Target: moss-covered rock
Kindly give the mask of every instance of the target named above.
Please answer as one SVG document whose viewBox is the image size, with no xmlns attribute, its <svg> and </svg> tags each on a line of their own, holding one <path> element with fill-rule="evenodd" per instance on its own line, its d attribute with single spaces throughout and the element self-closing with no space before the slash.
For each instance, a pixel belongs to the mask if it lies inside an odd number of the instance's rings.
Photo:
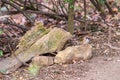
<svg viewBox="0 0 120 80">
<path fill-rule="evenodd" d="M 4 64 L 2 65 L 0 65 L 0 69 L 1 73 L 3 71 L 9 72 L 7 71 L 14 71 L 24 63 L 31 59 L 33 57 L 37 55 L 46 54 L 44 53 L 49 53 L 57 51 L 60 51 L 63 47 L 67 40 L 68 40 L 73 36 L 70 33 L 65 31 L 65 30 L 58 28 L 48 29 L 44 28 L 42 24 L 40 23 L 38 24 L 29 31 L 22 37 L 18 46 L 19 47 L 14 54 L 16 55 L 16 57 L 13 55 L 11 56 L 9 60 L 7 59 L 9 58 L 7 58 L 2 61 L 0 61 L 0 64 Z"/>
<path fill-rule="evenodd" d="M 19 44 L 18 45 L 19 49 L 17 50 L 15 54 L 17 54 L 27 50 L 28 49 L 39 39 L 50 32 L 50 30 L 45 28 L 42 23 L 39 23 L 35 26 L 22 37 Z"/>
<path fill-rule="evenodd" d="M 71 38 L 72 36 L 70 33 L 65 31 L 65 30 L 59 28 L 55 28 L 53 29 L 47 34 L 40 38 L 30 47 L 28 48 L 30 49 L 28 49 L 24 52 L 18 54 L 18 57 L 20 57 L 21 61 L 24 61 L 22 62 L 26 61 L 26 56 L 27 58 L 27 60 L 36 55 L 42 55 L 40 54 L 50 53 L 58 51 L 60 51 L 63 47 L 67 40 Z"/>
</svg>

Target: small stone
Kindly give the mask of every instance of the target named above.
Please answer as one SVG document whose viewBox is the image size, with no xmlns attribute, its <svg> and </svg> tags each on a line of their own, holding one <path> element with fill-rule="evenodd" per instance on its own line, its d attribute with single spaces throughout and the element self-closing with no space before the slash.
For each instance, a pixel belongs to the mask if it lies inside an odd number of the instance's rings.
<svg viewBox="0 0 120 80">
<path fill-rule="evenodd" d="M 46 66 L 54 64 L 53 60 L 54 58 L 53 57 L 43 56 L 36 56 L 38 57 L 34 57 L 31 64 L 37 65 L 40 66 Z"/>
</svg>

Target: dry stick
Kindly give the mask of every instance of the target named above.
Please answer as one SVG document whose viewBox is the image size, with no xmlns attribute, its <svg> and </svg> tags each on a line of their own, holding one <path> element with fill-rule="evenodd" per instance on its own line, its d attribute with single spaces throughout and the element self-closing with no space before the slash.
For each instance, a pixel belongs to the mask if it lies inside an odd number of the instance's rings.
<svg viewBox="0 0 120 80">
<path fill-rule="evenodd" d="M 110 7 L 109 3 L 105 0 L 105 4 L 108 9 L 110 14 L 113 16 L 114 16 L 114 14 L 111 7 Z"/>
<path fill-rule="evenodd" d="M 43 7 L 48 9 L 54 13 L 55 13 L 55 11 L 47 6 L 43 4 L 39 3 L 34 3 L 33 1 L 33 4 L 37 4 L 38 5 L 43 6 Z"/>
<path fill-rule="evenodd" d="M 9 15 L 3 15 L 5 16 L 0 16 L 0 19 L 5 18 L 9 18 L 11 16 Z"/>
<path fill-rule="evenodd" d="M 8 24 L 16 26 L 19 28 L 21 28 L 24 32 L 28 30 L 27 28 L 22 26 L 18 26 L 17 23 L 16 25 L 14 21 L 14 24 L 11 20 L 10 22 L 6 21 L 3 20 L 3 22 L 1 19 L 0 23 Z M 3 15 L 5 16 L 0 16 L 0 19 L 5 18 L 11 18 L 11 19 L 13 18 L 9 16 L 11 15 Z"/>
<path fill-rule="evenodd" d="M 111 35 L 112 28 L 111 27 L 113 26 L 107 26 L 109 27 L 108 34 L 109 34 L 108 37 L 108 43 L 109 45 L 112 38 L 112 33 Z"/>
<path fill-rule="evenodd" d="M 98 0 L 95 0 L 98 6 L 98 7 L 100 10 L 101 12 L 101 6 Z"/>
<path fill-rule="evenodd" d="M 63 14 L 66 15 L 64 9 L 63 8 L 63 4 L 60 4 L 63 2 L 59 0 L 58 2 L 62 11 Z"/>
<path fill-rule="evenodd" d="M 55 7 L 54 5 L 53 8 L 55 12 L 56 14 L 57 12 L 55 8 Z M 54 1 L 52 0 L 51 0 L 52 4 L 55 5 Z"/>
<path fill-rule="evenodd" d="M 110 42 L 111 40 L 111 32 L 112 26 L 110 26 L 108 25 L 106 21 L 105 21 L 103 17 L 102 17 L 104 21 L 104 23 L 108 26 L 109 26 L 109 28 L 108 35 L 109 33 L 108 40 L 108 44 L 104 44 L 106 45 L 113 49 L 118 50 L 120 50 L 120 48 L 112 46 Z M 94 0 L 90 0 L 96 8 L 100 11 L 101 11 L 100 4 L 99 6 L 97 5 L 98 4 L 100 3 L 96 0 L 95 2 Z M 114 14 L 111 12 L 110 6 L 108 5 L 106 1 L 105 0 L 105 5 L 106 5 L 110 12 L 110 13 Z M 102 11 L 102 15 L 106 15 L 103 13 Z M 96 1 L 98 3 L 96 4 Z"/>
<path fill-rule="evenodd" d="M 53 5 L 57 8 L 55 10 L 56 12 L 56 14 L 61 14 L 61 10 L 60 10 L 58 5 L 57 4 L 55 0 L 51 0 Z M 58 11 L 56 11 L 57 9 Z"/>
<path fill-rule="evenodd" d="M 31 13 L 42 14 L 48 16 L 52 18 L 56 18 L 60 20 L 65 20 L 65 22 L 68 18 L 68 16 L 67 15 L 57 14 L 49 13 L 41 11 L 26 11 L 26 13 Z M 84 20 L 82 20 L 75 18 L 75 20 L 80 22 L 84 22 Z"/>
<path fill-rule="evenodd" d="M 15 22 L 8 20 L 11 22 L 9 22 L 5 20 L 1 20 L 0 23 L 9 24 L 17 27 L 21 29 L 22 29 L 23 32 L 26 32 L 28 30 L 27 27 L 21 25 L 17 25 Z M 11 15 L 3 15 L 5 16 L 0 16 L 0 19 L 5 18 L 9 18 L 7 19 L 11 18 L 13 21 L 12 17 L 9 16 Z"/>
<path fill-rule="evenodd" d="M 96 0 L 90 0 L 93 5 L 95 6 L 98 11 L 101 11 L 101 16 L 104 21 L 105 21 L 105 14 L 103 10 L 102 10 L 100 5 L 98 1 Z"/>
<path fill-rule="evenodd" d="M 60 20 L 67 20 L 68 16 L 66 15 L 59 14 L 44 12 L 46 11 L 37 11 L 27 10 L 22 12 L 26 12 L 28 14 L 29 13 L 42 14 L 48 16 L 48 17 L 56 19 L 56 18 Z M 4 13 L 6 15 L 11 15 L 21 13 L 18 11 L 2 11 L 2 13 Z"/>
<path fill-rule="evenodd" d="M 5 6 L 8 12 L 9 10 L 9 9 L 7 5 L 5 4 L 4 3 L 4 8 Z"/>
<path fill-rule="evenodd" d="M 18 7 L 14 4 L 6 0 L 1 0 L 2 2 L 10 5 L 22 13 L 32 24 L 33 25 L 34 25 L 34 21 L 24 12 Z"/>
<path fill-rule="evenodd" d="M 24 3 L 24 9 L 26 9 L 27 0 L 25 0 Z"/>
<path fill-rule="evenodd" d="M 66 12 L 66 14 L 68 10 L 66 6 L 65 7 L 65 2 L 63 2 L 65 1 L 61 2 Z"/>
<path fill-rule="evenodd" d="M 120 50 L 120 48 L 112 46 L 110 42 L 112 37 L 112 26 L 110 26 L 109 25 L 105 22 L 107 26 L 109 26 L 109 30 L 108 33 L 109 34 L 108 39 L 108 43 L 104 45 L 110 46 L 109 47 L 116 50 Z M 110 6 L 106 0 L 105 0 L 105 4 L 109 11 L 112 16 L 114 16 L 114 14 Z"/>
<path fill-rule="evenodd" d="M 87 24 L 86 17 L 87 13 L 86 8 L 86 0 L 84 0 L 84 19 L 85 23 L 84 21 L 85 32 L 87 29 Z"/>
<path fill-rule="evenodd" d="M 54 0 L 55 4 L 56 7 L 58 11 L 57 14 L 62 14 L 61 10 L 59 4 L 60 6 L 59 2 Z"/>
<path fill-rule="evenodd" d="M 62 14 L 48 13 L 48 12 L 44 12 L 44 11 L 30 11 L 29 9 L 28 11 L 25 11 L 26 13 L 35 13 L 35 14 L 42 14 L 47 16 L 51 18 L 62 20 L 66 21 L 68 19 L 68 16 L 67 15 L 62 15 Z M 2 11 L 2 13 L 6 14 L 6 15 L 13 15 L 13 14 L 17 14 L 20 13 L 19 11 L 9 11 L 9 12 L 8 11 Z M 83 23 L 84 21 L 83 19 L 77 19 L 76 17 L 75 20 Z M 23 12 L 24 12 L 24 11 Z"/>
<path fill-rule="evenodd" d="M 29 31 L 29 29 L 22 25 L 18 25 L 18 24 L 6 21 L 0 21 L 0 23 L 2 23 L 12 25 L 17 27 L 18 28 L 22 29 L 23 32 L 26 32 L 28 29 Z"/>
<path fill-rule="evenodd" d="M 37 11 L 38 9 L 38 0 L 35 0 L 36 6 Z"/>
<path fill-rule="evenodd" d="M 106 17 L 104 9 L 102 8 L 102 4 L 97 0 L 96 1 L 96 2 L 100 10 L 101 14 L 102 17 L 105 22 L 105 17 Z"/>
<path fill-rule="evenodd" d="M 2 21 L 1 19 L 0 23 L 9 24 L 17 27 L 23 30 L 23 32 L 26 32 L 28 30 L 25 26 L 17 25 L 14 21 L 14 24 L 11 20 L 10 22 L 4 20 Z M 5 16 L 0 16 L 0 19 L 5 18 L 13 18 L 9 16 L 11 15 L 3 15 Z"/>
<path fill-rule="evenodd" d="M 100 7 L 102 7 L 99 2 L 98 0 L 90 0 L 94 6 L 95 6 L 98 11 L 101 11 L 101 15 L 104 21 L 105 21 L 105 15 L 106 17 L 104 10 Z"/>
<path fill-rule="evenodd" d="M 112 49 L 116 50 L 120 50 L 120 48 L 116 47 L 115 47 L 110 44 L 105 43 L 104 45 L 105 45 L 111 48 Z"/>
<path fill-rule="evenodd" d="M 34 9 L 36 9 L 31 1 L 32 0 L 29 0 L 30 6 L 34 7 Z"/>
<path fill-rule="evenodd" d="M 108 23 L 107 25 L 107 22 L 105 22 L 108 27 L 109 27 L 108 34 L 109 34 L 108 37 L 108 43 L 103 44 L 105 45 L 111 48 L 111 49 L 120 50 L 120 48 L 112 46 L 112 44 L 110 42 L 112 38 L 112 25 L 111 27 Z"/>
<path fill-rule="evenodd" d="M 21 7 L 23 7 L 23 5 L 13 0 L 12 2 Z"/>
<path fill-rule="evenodd" d="M 95 0 L 90 0 L 92 4 L 96 7 L 96 10 L 97 8 L 99 12 L 100 10 L 100 9 L 97 4 Z"/>
</svg>

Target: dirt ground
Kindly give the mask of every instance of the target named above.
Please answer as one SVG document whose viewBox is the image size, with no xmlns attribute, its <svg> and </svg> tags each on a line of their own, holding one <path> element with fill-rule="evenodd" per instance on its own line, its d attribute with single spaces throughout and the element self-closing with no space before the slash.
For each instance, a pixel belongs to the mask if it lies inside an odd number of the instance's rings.
<svg viewBox="0 0 120 80">
<path fill-rule="evenodd" d="M 37 76 L 34 76 L 34 77 L 29 74 L 27 68 L 25 67 L 19 68 L 16 72 L 6 75 L 2 76 L 4 77 L 0 79 L 1 80 L 119 80 L 120 78 L 120 50 L 116 50 L 112 49 L 105 45 L 103 44 L 107 43 L 107 41 L 108 35 L 104 33 L 95 33 L 90 36 L 90 43 L 93 47 L 93 55 L 92 59 L 85 61 L 81 61 L 71 64 L 58 65 L 54 65 L 42 68 Z M 112 35 L 112 39 L 111 41 L 112 45 L 116 46 L 116 47 L 120 48 L 120 35 Z"/>
</svg>

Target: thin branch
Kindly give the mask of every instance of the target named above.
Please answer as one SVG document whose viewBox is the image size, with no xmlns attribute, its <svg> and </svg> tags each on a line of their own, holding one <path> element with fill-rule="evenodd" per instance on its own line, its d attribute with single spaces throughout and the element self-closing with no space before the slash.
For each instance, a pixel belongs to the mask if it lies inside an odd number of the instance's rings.
<svg viewBox="0 0 120 80">
<path fill-rule="evenodd" d="M 108 9 L 110 14 L 114 16 L 114 14 L 108 2 L 105 0 L 105 4 Z"/>
<path fill-rule="evenodd" d="M 40 5 L 48 9 L 54 13 L 55 13 L 55 11 L 47 6 L 43 4 L 39 3 L 37 4 Z M 35 4 L 37 3 L 32 3 Z"/>
<path fill-rule="evenodd" d="M 86 17 L 87 13 L 86 8 L 86 0 L 84 0 L 84 19 L 85 23 L 84 21 L 85 32 L 87 30 L 87 26 Z"/>
<path fill-rule="evenodd" d="M 62 1 L 58 0 L 58 2 L 60 6 L 61 10 L 64 15 L 66 14 L 63 7 Z"/>
<path fill-rule="evenodd" d="M 56 2 L 55 0 L 51 0 L 53 5 L 56 7 L 55 10 L 57 14 L 62 14 L 60 9 L 59 8 L 59 7 Z"/>
<path fill-rule="evenodd" d="M 105 45 L 111 48 L 112 49 L 116 50 L 120 50 L 120 48 L 116 47 L 115 47 L 110 44 L 105 43 L 104 45 Z"/>
<path fill-rule="evenodd" d="M 6 21 L 0 21 L 0 23 L 12 25 L 18 27 L 16 28 L 20 28 L 23 32 L 27 32 L 25 31 L 30 30 L 28 28 L 22 25 L 18 25 L 18 24 Z"/>
<path fill-rule="evenodd" d="M 99 12 L 100 10 L 95 0 L 90 0 L 91 2 L 94 6 L 95 8 L 96 6 L 96 10 L 97 8 Z"/>
<path fill-rule="evenodd" d="M 34 25 L 34 21 L 24 12 L 18 7 L 14 4 L 6 0 L 1 0 L 2 2 L 8 4 L 16 9 L 22 13 L 32 24 L 33 25 Z"/>
<path fill-rule="evenodd" d="M 23 7 L 23 5 L 13 0 L 12 2 L 21 7 Z"/>
</svg>

